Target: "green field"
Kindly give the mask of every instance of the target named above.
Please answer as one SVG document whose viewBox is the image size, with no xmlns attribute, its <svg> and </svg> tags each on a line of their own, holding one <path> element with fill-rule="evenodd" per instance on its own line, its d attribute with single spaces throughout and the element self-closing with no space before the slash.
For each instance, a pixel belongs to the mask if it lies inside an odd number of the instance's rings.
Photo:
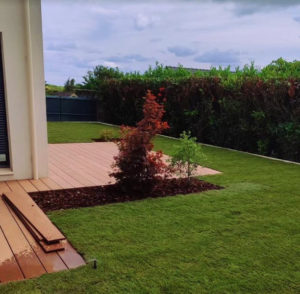
<svg viewBox="0 0 300 294">
<path fill-rule="evenodd" d="M 210 167 L 222 171 L 221 175 L 203 177 L 208 181 L 226 187 L 221 190 L 188 195 L 146 200 L 88 208 L 52 212 L 50 216 L 52 220 L 66 235 L 73 244 L 84 256 L 86 260 L 97 259 L 99 266 L 95 271 L 90 264 L 75 270 L 46 275 L 36 279 L 0 286 L 0 293 L 134 293 L 300 293 L 300 266 L 299 262 L 300 226 L 299 210 L 300 198 L 300 166 L 262 158 L 238 152 L 203 146 Z M 90 142 L 92 138 L 97 137 L 104 126 L 97 124 L 71 123 L 49 123 L 49 143 L 72 142 Z M 178 141 L 161 137 L 155 139 L 155 147 L 170 155 Z"/>
</svg>

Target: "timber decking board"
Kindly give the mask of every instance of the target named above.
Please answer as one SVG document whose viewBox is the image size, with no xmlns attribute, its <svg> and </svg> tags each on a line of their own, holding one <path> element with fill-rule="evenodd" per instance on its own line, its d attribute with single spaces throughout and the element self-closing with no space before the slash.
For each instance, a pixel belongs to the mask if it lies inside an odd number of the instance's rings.
<svg viewBox="0 0 300 294">
<path fill-rule="evenodd" d="M 8 207 L 12 214 L 13 214 L 16 221 L 19 225 L 21 223 L 23 228 L 23 226 L 27 229 L 26 232 L 30 233 L 29 235 L 41 246 L 46 253 L 60 250 L 64 250 L 64 248 L 63 243 L 59 241 L 54 243 L 50 243 L 50 244 L 46 242 L 41 234 L 32 226 L 30 222 L 28 222 L 18 210 L 13 207 Z"/>
<path fill-rule="evenodd" d="M 13 180 L 12 181 L 8 181 L 6 182 L 11 192 L 12 191 L 17 191 L 21 192 L 25 191 L 21 185 L 20 185 L 19 181 Z"/>
<path fill-rule="evenodd" d="M 53 180 L 50 178 L 41 178 L 40 180 L 50 188 L 50 190 L 53 190 L 62 189 L 62 186 L 58 185 L 58 183 L 57 183 Z"/>
<path fill-rule="evenodd" d="M 23 273 L 22 272 L 7 241 L 3 232 L 2 228 L 0 226 L 0 283 L 2 283 L 16 280 L 20 280 L 24 279 Z"/>
<path fill-rule="evenodd" d="M 80 160 L 80 165 L 84 165 L 88 167 L 88 171 L 90 169 L 96 170 L 96 174 L 94 173 L 92 174 L 96 175 L 101 174 L 101 179 L 105 178 L 110 179 L 109 174 L 112 170 L 111 167 L 112 161 L 111 159 L 107 159 L 104 157 L 94 152 L 93 151 L 90 147 L 90 146 L 83 148 L 79 146 L 72 146 L 74 150 L 76 150 L 83 156 L 83 160 L 81 162 Z"/>
<path fill-rule="evenodd" d="M 25 278 L 30 278 L 38 276 L 43 274 L 46 272 L 43 266 L 30 245 L 24 235 L 22 231 L 18 225 L 1 197 L 0 202 L 0 210 L 1 212 L 0 225 L 2 228 L 7 241 L 10 245 L 10 247 L 20 267 Z"/>
<path fill-rule="evenodd" d="M 36 204 L 29 195 L 25 192 L 17 191 L 12 192 L 8 192 L 4 193 L 5 199 L 8 200 L 10 204 L 14 206 L 33 227 L 45 238 L 48 243 L 64 239 L 66 238 L 62 234 L 52 223 L 40 208 Z"/>
<path fill-rule="evenodd" d="M 0 197 L 2 193 L 5 192 L 11 191 L 11 190 L 7 184 L 6 182 L 0 182 Z"/>
<path fill-rule="evenodd" d="M 70 153 L 66 154 L 67 153 L 63 154 L 65 152 L 57 152 L 57 157 L 61 159 L 60 162 L 56 162 L 56 166 L 61 168 L 64 172 L 68 174 L 68 175 L 84 185 L 89 185 L 87 186 L 93 185 L 97 185 L 98 181 L 98 180 L 94 178 L 95 177 L 87 173 L 86 166 L 82 165 L 78 166 L 75 160 L 70 155 Z M 50 162 L 53 161 L 52 157 L 51 159 L 50 157 Z"/>
<path fill-rule="evenodd" d="M 12 211 L 10 207 L 9 209 L 15 220 L 24 234 L 25 237 L 41 262 L 47 273 L 55 272 L 68 269 L 64 263 L 60 257 L 56 252 L 46 253 L 44 251 L 25 227 L 23 223 L 22 222 L 13 211 Z"/>
<path fill-rule="evenodd" d="M 39 191 L 47 191 L 51 189 L 42 181 L 38 179 L 39 180 L 30 180 L 31 184 Z"/>
<path fill-rule="evenodd" d="M 28 222 L 18 210 L 14 207 L 9 207 L 23 224 L 26 228 L 31 234 L 34 239 L 38 242 L 43 241 L 43 236 Z"/>
<path fill-rule="evenodd" d="M 18 182 L 22 187 L 25 191 L 30 193 L 31 192 L 36 192 L 39 190 L 28 180 L 19 180 Z"/>
<path fill-rule="evenodd" d="M 48 253 L 60 251 L 65 249 L 64 243 L 61 241 L 60 241 L 56 243 L 51 244 L 47 244 L 44 240 L 40 241 L 39 240 L 39 244 L 44 251 L 44 252 Z"/>
<path fill-rule="evenodd" d="M 94 158 L 94 160 L 90 160 L 87 156 L 84 162 L 80 162 L 80 168 L 81 172 L 84 172 L 85 177 L 89 177 L 87 178 L 93 183 L 88 186 L 96 186 L 100 184 L 98 183 L 104 182 L 108 182 L 110 179 L 108 174 L 109 174 L 108 170 L 106 170 L 106 169 L 97 158 Z M 70 150 L 69 155 L 73 155 L 72 150 Z"/>
<path fill-rule="evenodd" d="M 58 251 L 48 253 L 44 251 L 37 241 L 26 227 L 17 214 L 17 209 L 15 213 L 3 200 L 2 193 L 8 193 L 12 191 L 16 192 L 21 200 L 25 194 L 28 198 L 27 192 L 34 192 L 44 190 L 62 189 L 68 187 L 82 187 L 82 184 L 77 181 L 73 181 L 75 185 L 71 185 L 60 175 L 64 175 L 62 170 L 62 174 L 56 175 L 55 170 L 48 173 L 54 177 L 45 178 L 35 181 L 27 180 L 0 182 L 0 226 L 3 225 L 5 229 L 0 228 L 0 284 L 5 282 L 21 280 L 25 278 L 30 278 L 40 276 L 41 274 L 54 272 L 78 267 L 86 263 L 83 259 L 69 243 L 67 240 L 49 245 L 47 244 L 41 244 L 47 247 L 45 251 L 62 250 L 59 255 Z M 37 235 L 37 239 L 42 239 L 41 235 L 38 235 L 38 231 L 31 227 Z M 7 234 L 7 239 L 4 234 L 4 230 Z"/>
<path fill-rule="evenodd" d="M 63 240 L 62 243 L 64 244 L 65 250 L 61 251 L 58 251 L 59 256 L 60 256 L 69 269 L 71 269 L 76 268 L 80 266 L 85 265 L 85 261 L 84 260 L 76 251 L 72 246 L 67 240 Z"/>
<path fill-rule="evenodd" d="M 73 174 L 69 175 L 60 164 L 56 161 L 55 160 L 55 164 L 53 163 L 52 162 L 50 158 L 49 159 L 49 168 L 51 169 L 50 172 L 52 172 L 56 174 L 56 175 L 60 177 L 74 187 L 84 187 L 85 185 L 84 183 L 79 181 L 74 178 L 73 179 Z"/>
</svg>

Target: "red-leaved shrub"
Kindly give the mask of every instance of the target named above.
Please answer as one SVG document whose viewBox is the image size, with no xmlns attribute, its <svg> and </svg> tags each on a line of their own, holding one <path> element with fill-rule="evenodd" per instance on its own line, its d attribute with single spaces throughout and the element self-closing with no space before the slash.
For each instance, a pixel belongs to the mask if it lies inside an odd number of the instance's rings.
<svg viewBox="0 0 300 294">
<path fill-rule="evenodd" d="M 157 181 L 163 176 L 168 176 L 168 167 L 162 160 L 162 152 L 160 151 L 156 152 L 152 151 L 153 147 L 152 141 L 153 137 L 169 127 L 167 123 L 162 121 L 162 118 L 165 112 L 163 105 L 157 102 L 157 98 L 148 90 L 147 92 L 143 109 L 144 118 L 138 122 L 136 127 L 121 126 L 121 139 L 118 143 L 119 153 L 115 158 L 115 161 L 113 165 L 114 170 L 111 176 L 115 178 L 121 189 L 127 192 L 129 191 L 141 193 L 142 194 L 149 193 Z"/>
</svg>

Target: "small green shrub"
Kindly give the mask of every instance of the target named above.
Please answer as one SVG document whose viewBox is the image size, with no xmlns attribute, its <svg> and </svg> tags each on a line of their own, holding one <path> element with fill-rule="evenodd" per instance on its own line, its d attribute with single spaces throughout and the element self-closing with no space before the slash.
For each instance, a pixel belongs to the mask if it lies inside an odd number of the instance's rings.
<svg viewBox="0 0 300 294">
<path fill-rule="evenodd" d="M 105 130 L 101 131 L 98 139 L 99 141 L 108 142 L 114 141 L 118 139 L 118 138 L 112 131 L 108 130 Z"/>
<path fill-rule="evenodd" d="M 199 164 L 205 162 L 205 156 L 200 145 L 197 142 L 195 137 L 191 137 L 191 132 L 184 131 L 180 136 L 179 142 L 180 141 L 179 145 L 175 148 L 175 152 L 170 160 L 171 167 L 175 169 L 180 175 L 186 177 L 190 179 L 194 174 Z"/>
</svg>

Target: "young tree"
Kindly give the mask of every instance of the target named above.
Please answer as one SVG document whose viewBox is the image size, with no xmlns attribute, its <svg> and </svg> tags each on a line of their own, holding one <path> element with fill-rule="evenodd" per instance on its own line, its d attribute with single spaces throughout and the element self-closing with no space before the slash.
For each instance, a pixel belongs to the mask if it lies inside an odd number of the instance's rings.
<svg viewBox="0 0 300 294">
<path fill-rule="evenodd" d="M 155 96 L 148 89 L 143 109 L 144 117 L 141 121 L 137 123 L 137 127 L 121 127 L 121 139 L 118 143 L 119 153 L 115 158 L 115 162 L 113 166 L 114 170 L 111 176 L 115 177 L 118 184 L 120 184 L 120 188 L 128 192 L 134 191 L 142 194 L 149 193 L 156 181 L 166 174 L 168 169 L 166 164 L 162 160 L 162 151 L 154 152 L 152 151 L 153 147 L 152 141 L 153 137 L 169 127 L 167 123 L 162 121 L 162 118 L 165 111 L 163 105 L 158 103 Z"/>
<path fill-rule="evenodd" d="M 64 87 L 64 91 L 68 92 L 72 92 L 74 91 L 76 87 L 75 83 L 75 79 L 74 78 L 70 79 L 70 78 L 65 82 Z"/>
<path fill-rule="evenodd" d="M 184 175 L 186 177 L 190 180 L 197 168 L 199 164 L 205 162 L 205 156 L 200 145 L 197 142 L 195 137 L 191 137 L 191 132 L 184 132 L 180 136 L 180 143 L 176 148 L 174 153 L 170 161 L 171 165 L 175 170 L 179 172 L 180 175 Z"/>
</svg>

